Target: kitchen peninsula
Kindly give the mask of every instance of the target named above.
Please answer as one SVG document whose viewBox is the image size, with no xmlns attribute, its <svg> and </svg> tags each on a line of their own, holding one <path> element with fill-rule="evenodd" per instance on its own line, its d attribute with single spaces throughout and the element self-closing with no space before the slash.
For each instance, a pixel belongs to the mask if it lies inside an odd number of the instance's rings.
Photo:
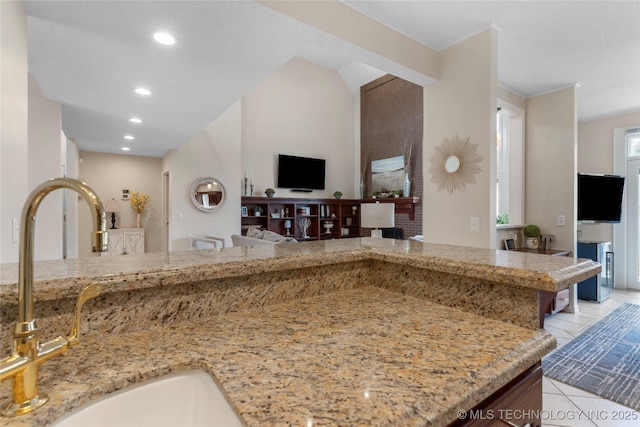
<svg viewBox="0 0 640 427">
<path fill-rule="evenodd" d="M 247 425 L 447 425 L 457 421 L 459 412 L 476 407 L 512 380 L 534 367 L 556 344 L 552 336 L 538 327 L 538 291 L 557 291 L 598 273 L 600 265 L 587 260 L 384 239 L 364 238 L 275 245 L 61 261 L 38 262 L 35 266 L 35 313 L 44 340 L 68 332 L 76 297 L 86 284 L 102 281 L 104 292 L 84 305 L 81 342 L 62 356 L 41 365 L 40 388 L 48 393 L 51 401 L 33 413 L 10 419 L 0 417 L 0 425 L 45 425 L 101 395 L 179 370 L 200 369 L 210 372 Z M 3 356 L 7 353 L 17 302 L 17 265 L 3 265 L 0 287 Z M 2 401 L 11 393 L 8 381 L 0 386 Z"/>
</svg>

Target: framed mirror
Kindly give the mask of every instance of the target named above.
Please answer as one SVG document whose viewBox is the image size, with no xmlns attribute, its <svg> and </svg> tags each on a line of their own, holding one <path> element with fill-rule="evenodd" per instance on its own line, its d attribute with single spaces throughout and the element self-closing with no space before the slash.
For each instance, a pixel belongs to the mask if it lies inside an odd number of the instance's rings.
<svg viewBox="0 0 640 427">
<path fill-rule="evenodd" d="M 460 161 L 458 157 L 454 155 L 450 155 L 445 161 L 444 163 L 444 167 L 447 173 L 455 173 L 460 167 Z"/>
<path fill-rule="evenodd" d="M 190 196 L 193 204 L 198 209 L 204 212 L 212 212 L 218 208 L 224 203 L 226 196 L 226 192 L 221 182 L 212 177 L 206 177 L 195 180 L 191 188 Z"/>
<path fill-rule="evenodd" d="M 475 183 L 475 175 L 483 170 L 478 165 L 484 158 L 477 153 L 478 148 L 478 144 L 472 144 L 469 137 L 460 138 L 457 134 L 452 138 L 444 138 L 443 143 L 439 146 L 434 147 L 434 154 L 429 158 L 430 166 L 428 171 L 432 176 L 430 182 L 436 183 L 439 191 L 445 189 L 450 195 L 455 191 L 464 191 L 467 184 L 471 184 Z"/>
</svg>

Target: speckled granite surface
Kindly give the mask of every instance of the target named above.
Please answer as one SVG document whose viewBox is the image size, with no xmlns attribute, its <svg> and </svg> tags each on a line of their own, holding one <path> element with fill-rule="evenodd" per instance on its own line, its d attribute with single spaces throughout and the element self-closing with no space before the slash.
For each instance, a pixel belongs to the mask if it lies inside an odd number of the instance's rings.
<svg viewBox="0 0 640 427">
<path fill-rule="evenodd" d="M 552 337 L 536 328 L 538 290 L 557 290 L 596 274 L 601 266 L 590 260 L 379 239 L 364 238 L 294 244 L 60 261 L 38 262 L 35 266 L 35 310 L 43 340 L 68 331 L 76 297 L 85 285 L 97 281 L 104 283 L 105 293 L 87 303 L 83 312 L 83 341 L 63 356 L 42 365 L 41 388 L 48 391 L 53 401 L 35 414 L 9 421 L 16 425 L 45 424 L 70 409 L 116 389 L 177 370 L 204 368 L 215 376 L 249 425 L 300 424 L 313 417 L 315 425 L 447 424 L 456 408 L 468 409 L 540 359 L 555 344 Z M 3 348 L 9 343 L 17 297 L 17 265 L 1 265 L 0 314 Z M 0 383 L 0 397 L 9 395 L 9 382 Z M 369 386 L 369 398 L 364 400 L 362 387 Z"/>
<path fill-rule="evenodd" d="M 554 338 L 546 332 L 524 329 L 376 287 L 364 287 L 300 300 L 294 304 L 279 304 L 211 318 L 209 322 L 193 324 L 181 322 L 168 327 L 108 336 L 96 341 L 87 340 L 42 366 L 40 388 L 49 394 L 51 401 L 37 412 L 10 420 L 0 419 L 1 424 L 18 426 L 41 426 L 103 394 L 175 371 L 204 369 L 213 375 L 248 426 L 305 425 L 311 420 L 315 426 L 354 425 L 444 425 L 456 420 L 456 410 L 470 408 L 533 364 L 554 347 Z"/>
<path fill-rule="evenodd" d="M 549 256 L 510 251 L 494 250 L 386 239 L 364 238 L 347 239 L 307 242 L 303 244 L 227 248 L 223 250 L 184 251 L 166 254 L 158 253 L 112 257 L 95 257 L 76 260 L 37 262 L 34 269 L 34 282 L 37 287 L 36 298 L 44 300 L 71 296 L 75 297 L 82 287 L 94 281 L 105 281 L 131 288 L 152 287 L 159 283 L 164 284 L 194 282 L 202 280 L 338 263 L 370 259 L 395 263 L 542 290 L 556 291 L 599 273 L 600 265 L 591 260 Z M 0 299 L 9 301 L 16 297 L 16 284 L 18 280 L 18 264 L 1 264 L 0 269 Z"/>
</svg>

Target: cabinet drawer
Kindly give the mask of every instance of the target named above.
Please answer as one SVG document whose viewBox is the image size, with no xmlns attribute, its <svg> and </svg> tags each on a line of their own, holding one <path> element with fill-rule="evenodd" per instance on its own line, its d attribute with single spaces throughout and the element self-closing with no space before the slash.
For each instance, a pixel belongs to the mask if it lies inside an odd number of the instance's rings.
<svg viewBox="0 0 640 427">
<path fill-rule="evenodd" d="M 558 311 L 560 311 L 569 305 L 569 301 L 570 295 L 569 289 L 565 289 L 558 292 L 557 293 L 555 299 L 554 298 L 553 311 L 554 313 Z"/>
<path fill-rule="evenodd" d="M 538 417 L 542 411 L 542 369 L 540 363 L 537 363 L 468 412 L 466 419 L 459 419 L 449 426 L 482 427 L 507 426 L 506 420 L 518 426 L 524 425 L 528 423 L 535 426 L 540 425 L 540 418 L 529 418 L 529 416 Z"/>
</svg>

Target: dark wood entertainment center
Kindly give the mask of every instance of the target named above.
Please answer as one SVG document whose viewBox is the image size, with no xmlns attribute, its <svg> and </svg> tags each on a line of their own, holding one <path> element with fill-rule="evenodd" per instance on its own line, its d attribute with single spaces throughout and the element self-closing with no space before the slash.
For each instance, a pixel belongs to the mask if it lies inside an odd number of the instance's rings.
<svg viewBox="0 0 640 427">
<path fill-rule="evenodd" d="M 243 210 L 246 206 L 246 216 L 242 215 L 241 222 L 242 234 L 246 234 L 248 228 L 253 226 L 287 236 L 286 221 L 291 222 L 290 235 L 301 241 L 333 239 L 357 237 L 361 237 L 360 218 L 360 207 L 362 203 L 395 203 L 395 213 L 407 213 L 412 220 L 415 216 L 414 206 L 420 201 L 418 197 L 370 199 L 300 198 L 262 197 L 242 197 L 241 202 Z M 308 219 L 311 223 L 307 233 L 308 237 L 304 239 L 300 221 Z M 325 228 L 325 224 L 334 224 L 329 228 Z M 254 213 L 259 209 L 260 215 Z"/>
</svg>

